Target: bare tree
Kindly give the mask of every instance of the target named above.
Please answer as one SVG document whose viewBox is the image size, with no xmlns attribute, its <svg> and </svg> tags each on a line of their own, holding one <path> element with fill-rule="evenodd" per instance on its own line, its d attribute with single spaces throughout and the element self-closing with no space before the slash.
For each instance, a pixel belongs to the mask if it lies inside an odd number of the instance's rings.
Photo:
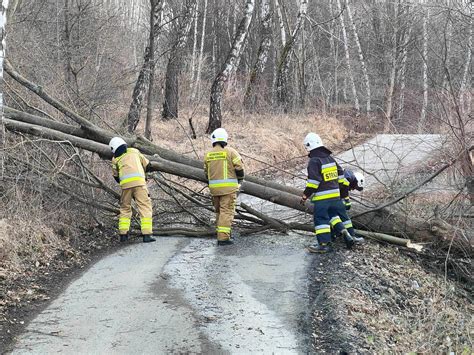
<svg viewBox="0 0 474 355">
<path fill-rule="evenodd" d="M 358 98 L 357 91 L 354 79 L 351 63 L 349 48 L 349 40 L 347 35 L 346 28 L 344 20 L 344 16 L 340 15 L 340 21 L 343 39 L 343 43 L 346 61 L 346 64 L 351 86 L 352 94 L 357 115 L 360 115 L 360 106 Z M 337 4 L 339 12 L 343 11 L 341 4 L 341 0 L 337 0 Z"/>
<path fill-rule="evenodd" d="M 397 0 L 397 2 L 394 6 L 394 20 L 392 37 L 391 58 L 390 56 L 391 65 L 390 70 L 388 91 L 386 97 L 385 121 L 384 122 L 384 132 L 388 132 L 392 124 L 393 112 L 393 105 L 395 90 L 398 67 L 399 48 L 400 26 L 402 7 L 402 0 Z"/>
<path fill-rule="evenodd" d="M 204 0 L 202 23 L 199 56 L 197 66 L 196 81 L 195 79 L 194 86 L 192 92 L 192 96 L 193 102 L 196 98 L 200 90 L 201 75 L 203 59 L 204 51 L 204 46 L 206 30 L 206 22 L 207 14 L 208 0 Z"/>
<path fill-rule="evenodd" d="M 260 13 L 261 19 L 261 29 L 260 31 L 261 35 L 260 44 L 257 55 L 257 58 L 250 74 L 250 79 L 245 93 L 244 102 L 244 106 L 249 110 L 254 110 L 257 102 L 257 96 L 256 90 L 259 85 L 259 80 L 265 68 L 268 58 L 269 52 L 271 45 L 272 30 L 271 27 L 270 0 L 261 0 L 261 9 Z"/>
<path fill-rule="evenodd" d="M 232 45 L 222 69 L 216 77 L 211 88 L 209 122 L 206 132 L 210 133 L 217 128 L 221 127 L 222 123 L 222 114 L 221 109 L 222 93 L 225 85 L 233 69 L 238 56 L 241 54 L 243 45 L 252 19 L 255 7 L 255 0 L 247 0 L 243 17 L 236 32 Z"/>
<path fill-rule="evenodd" d="M 289 110 L 292 101 L 290 92 L 289 83 L 290 59 L 299 36 L 299 33 L 302 27 L 307 11 L 308 1 L 306 0 L 301 0 L 295 26 L 291 36 L 284 45 L 277 66 L 276 93 L 278 105 L 283 107 L 285 112 Z"/>
<path fill-rule="evenodd" d="M 418 131 L 420 134 L 423 130 L 423 126 L 425 122 L 426 118 L 426 114 L 428 103 L 428 29 L 429 9 L 427 9 L 423 16 L 423 49 L 422 53 L 423 69 L 423 100 L 420 117 L 418 125 Z"/>
<path fill-rule="evenodd" d="M 469 6 L 470 8 L 469 31 L 467 42 L 466 51 L 466 58 L 461 82 L 459 92 L 459 104 L 461 113 L 470 112 L 471 92 L 472 84 L 467 84 L 472 82 L 472 75 L 470 76 L 469 74 L 471 66 L 472 56 L 472 48 L 473 26 L 473 10 L 474 4 L 471 2 Z M 468 98 L 468 104 L 465 108 L 465 99 L 466 95 Z M 466 90 L 467 87 L 470 90 Z"/>
<path fill-rule="evenodd" d="M 173 44 L 170 53 L 167 66 L 165 80 L 165 89 L 163 106 L 162 119 L 167 120 L 178 117 L 179 86 L 179 82 L 178 82 L 183 59 L 181 58 L 182 50 L 186 44 L 190 30 L 194 14 L 196 11 L 197 0 L 186 0 L 185 8 L 179 22 L 176 39 Z"/>
<path fill-rule="evenodd" d="M 136 82 L 132 95 L 132 101 L 129 110 L 127 120 L 129 132 L 134 132 L 140 120 L 140 115 L 143 104 L 143 99 L 147 84 L 149 81 L 151 71 L 153 67 L 151 48 L 154 47 L 153 43 L 148 42 L 144 55 L 144 61 Z M 149 36 L 149 40 L 156 37 L 161 21 L 161 13 L 163 9 L 163 0 L 150 0 L 151 9 L 150 10 L 150 24 L 153 24 L 149 30 L 153 34 Z"/>
<path fill-rule="evenodd" d="M 4 148 L 3 143 L 4 145 L 5 140 L 4 133 L 4 72 L 3 65 L 5 57 L 6 45 L 6 29 L 7 19 L 8 1 L 3 1 L 0 5 L 0 113 L 2 125 L 0 133 L 0 136 L 2 144 L 2 148 Z M 4 172 L 4 158 L 3 149 L 2 149 L 1 160 L 1 175 L 3 178 Z"/>
<path fill-rule="evenodd" d="M 349 21 L 350 22 L 358 52 L 359 59 L 364 78 L 364 81 L 366 89 L 366 111 L 369 113 L 371 110 L 371 97 L 370 82 L 362 48 L 359 37 L 355 21 L 354 21 L 350 4 L 350 0 L 346 0 L 346 8 Z"/>
</svg>

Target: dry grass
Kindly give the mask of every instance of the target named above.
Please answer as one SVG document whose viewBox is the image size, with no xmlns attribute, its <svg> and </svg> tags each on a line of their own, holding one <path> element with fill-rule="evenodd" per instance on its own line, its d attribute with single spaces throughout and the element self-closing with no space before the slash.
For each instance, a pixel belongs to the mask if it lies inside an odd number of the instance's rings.
<svg viewBox="0 0 474 355">
<path fill-rule="evenodd" d="M 57 253 L 66 248 L 67 242 L 60 238 L 52 229 L 36 218 L 25 218 L 25 216 L 16 215 L 18 216 L 9 216 L 9 218 L 0 219 L 0 273 L 4 275 L 9 274 L 20 274 L 28 268 L 32 266 L 37 266 L 48 263 Z"/>
<path fill-rule="evenodd" d="M 368 244 L 358 253 L 348 253 L 342 267 L 335 271 L 348 281 L 331 286 L 331 294 L 344 323 L 358 339 L 364 351 L 379 353 L 450 353 L 471 354 L 473 347 L 473 332 L 474 320 L 472 316 L 474 309 L 471 302 L 465 295 L 466 291 L 457 283 L 425 269 L 422 265 L 400 253 L 397 248 L 375 244 Z"/>
<path fill-rule="evenodd" d="M 255 161 L 252 157 L 270 164 L 275 164 L 282 161 L 298 161 L 297 157 L 307 156 L 302 143 L 305 135 L 311 131 L 318 132 L 330 149 L 339 150 L 339 146 L 347 134 L 346 130 L 341 126 L 335 117 L 312 114 L 296 114 L 250 115 L 242 113 L 226 113 L 223 118 L 223 127 L 229 132 L 229 145 L 235 148 L 243 155 L 248 174 L 262 170 L 266 165 Z M 169 148 L 201 160 L 207 150 L 211 147 L 208 135 L 204 133 L 208 122 L 207 112 L 203 107 L 193 112 L 187 111 L 181 111 L 179 119 L 165 122 L 161 121 L 155 121 L 152 128 L 154 143 Z M 198 136 L 196 140 L 190 139 L 190 130 L 188 120 L 191 116 Z M 143 132 L 143 126 L 138 126 L 138 132 Z M 291 168 L 291 164 L 284 163 L 284 167 Z"/>
</svg>

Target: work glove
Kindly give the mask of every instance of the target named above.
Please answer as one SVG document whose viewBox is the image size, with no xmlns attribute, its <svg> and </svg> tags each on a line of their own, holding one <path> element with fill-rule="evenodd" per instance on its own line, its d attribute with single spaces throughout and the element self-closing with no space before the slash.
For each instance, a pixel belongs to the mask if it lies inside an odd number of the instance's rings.
<svg viewBox="0 0 474 355">
<path fill-rule="evenodd" d="M 307 201 L 307 196 L 303 195 L 301 198 L 299 203 L 304 206 L 306 201 Z"/>
</svg>

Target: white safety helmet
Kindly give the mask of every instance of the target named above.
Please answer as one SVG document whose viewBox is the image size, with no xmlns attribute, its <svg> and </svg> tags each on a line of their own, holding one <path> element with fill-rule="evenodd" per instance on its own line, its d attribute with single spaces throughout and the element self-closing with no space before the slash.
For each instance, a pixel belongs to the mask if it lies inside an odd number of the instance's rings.
<svg viewBox="0 0 474 355">
<path fill-rule="evenodd" d="M 362 173 L 358 171 L 353 173 L 355 174 L 354 175 L 357 180 L 357 183 L 358 187 L 363 188 L 365 187 L 365 179 L 363 173 Z"/>
<path fill-rule="evenodd" d="M 219 128 L 215 130 L 214 130 L 211 135 L 211 141 L 213 144 L 217 142 L 223 142 L 227 143 L 228 139 L 228 134 L 224 128 Z"/>
<path fill-rule="evenodd" d="M 121 137 L 114 137 L 110 140 L 109 144 L 110 150 L 111 148 L 112 153 L 115 153 L 118 148 L 122 145 L 127 144 Z"/>
<path fill-rule="evenodd" d="M 317 148 L 324 146 L 324 145 L 319 135 L 315 133 L 311 132 L 312 133 L 308 133 L 305 138 L 303 143 L 307 151 L 310 151 Z"/>
</svg>

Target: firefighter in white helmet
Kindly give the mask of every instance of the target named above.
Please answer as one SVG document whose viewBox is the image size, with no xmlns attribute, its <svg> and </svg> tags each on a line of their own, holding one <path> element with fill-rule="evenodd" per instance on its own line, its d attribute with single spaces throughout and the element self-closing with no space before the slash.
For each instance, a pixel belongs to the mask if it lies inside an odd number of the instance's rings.
<svg viewBox="0 0 474 355">
<path fill-rule="evenodd" d="M 354 172 L 349 169 L 344 169 L 344 177 L 349 183 L 348 185 L 344 183 L 340 183 L 339 186 L 341 195 L 341 199 L 346 209 L 346 210 L 350 210 L 351 206 L 350 192 L 355 190 L 359 191 L 363 191 L 365 184 L 365 179 L 363 174 L 358 171 Z M 364 242 L 364 238 L 357 236 L 351 222 L 346 227 L 348 231 L 351 235 L 356 243 L 360 243 Z"/>
<path fill-rule="evenodd" d="M 351 223 L 340 197 L 339 182 L 349 186 L 349 182 L 344 177 L 342 168 L 339 166 L 331 155 L 331 151 L 325 147 L 319 135 L 312 133 L 308 133 L 303 142 L 306 149 L 309 153 L 308 176 L 306 187 L 303 193 L 301 202 L 304 203 L 309 197 L 314 205 L 314 217 L 315 233 L 317 240 L 308 250 L 314 253 L 325 253 L 331 251 L 331 228 L 335 231 L 336 235 L 342 235 L 348 248 L 351 248 L 354 242 L 347 229 Z"/>
<path fill-rule="evenodd" d="M 216 228 L 218 245 L 223 245 L 232 244 L 231 233 L 231 227 L 234 217 L 237 194 L 240 185 L 244 178 L 244 167 L 240 154 L 234 149 L 227 146 L 228 136 L 226 130 L 222 128 L 217 128 L 211 135 L 212 150 L 206 153 L 204 160 L 204 168 L 208 181 L 208 185 L 212 196 L 212 200 L 216 213 Z"/>
<path fill-rule="evenodd" d="M 127 147 L 127 143 L 121 137 L 115 137 L 110 140 L 109 145 L 114 156 L 112 160 L 112 169 L 115 180 L 119 183 L 121 188 L 120 211 L 118 226 L 121 243 L 127 241 L 131 222 L 132 212 L 131 204 L 133 199 L 136 202 L 140 216 L 141 231 L 144 242 L 153 242 L 156 240 L 152 236 L 152 205 L 146 184 L 145 174 L 150 166 L 149 160 L 142 155 L 137 149 Z"/>
</svg>

